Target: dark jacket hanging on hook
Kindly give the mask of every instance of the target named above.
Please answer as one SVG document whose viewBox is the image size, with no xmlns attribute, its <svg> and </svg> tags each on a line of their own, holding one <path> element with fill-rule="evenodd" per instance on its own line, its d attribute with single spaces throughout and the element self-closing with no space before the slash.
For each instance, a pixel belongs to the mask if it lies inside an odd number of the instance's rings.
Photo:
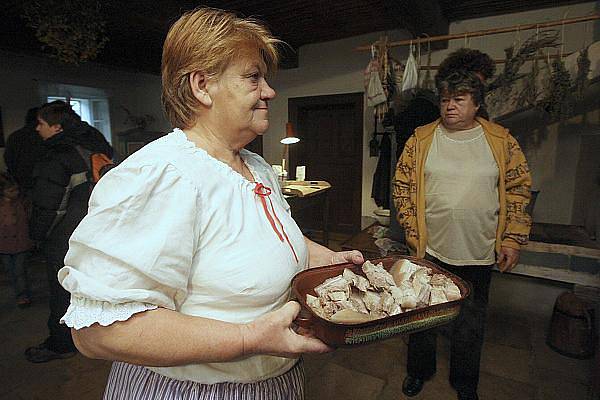
<svg viewBox="0 0 600 400">
<path fill-rule="evenodd" d="M 372 192 L 371 196 L 375 201 L 376 205 L 385 209 L 389 209 L 391 177 L 391 140 L 389 132 L 383 132 L 380 147 L 380 155 L 373 179 Z"/>
<path fill-rule="evenodd" d="M 373 136 L 369 143 L 369 156 L 372 157 L 377 157 L 379 154 L 379 142 L 377 139 L 377 135 L 380 135 L 377 131 L 377 126 L 378 120 L 376 115 L 375 114 L 374 121 L 374 127 Z"/>
<path fill-rule="evenodd" d="M 402 152 L 405 144 L 409 137 L 413 134 L 415 129 L 420 126 L 425 125 L 436 120 L 440 116 L 439 107 L 436 102 L 436 97 L 432 90 L 420 90 L 401 112 L 395 115 L 394 128 L 396 132 L 396 151 L 395 160 L 397 160 Z"/>
</svg>

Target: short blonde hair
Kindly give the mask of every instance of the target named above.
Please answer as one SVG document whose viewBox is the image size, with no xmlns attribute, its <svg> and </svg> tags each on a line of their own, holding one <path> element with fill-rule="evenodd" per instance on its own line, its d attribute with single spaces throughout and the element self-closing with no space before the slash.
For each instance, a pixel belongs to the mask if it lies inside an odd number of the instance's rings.
<svg viewBox="0 0 600 400">
<path fill-rule="evenodd" d="M 238 17 L 234 14 L 223 10 L 201 7 L 185 13 L 172 25 L 165 40 L 163 48 L 161 72 L 162 76 L 162 101 L 167 117 L 173 126 L 185 129 L 194 125 L 197 117 L 196 110 L 201 105 L 193 95 L 189 82 L 190 73 L 199 71 L 210 76 L 218 75 L 223 72 L 234 58 L 250 50 L 257 50 L 266 66 L 268 72 L 274 71 L 279 61 L 279 46 L 282 42 L 272 36 L 269 30 L 256 20 Z"/>
</svg>

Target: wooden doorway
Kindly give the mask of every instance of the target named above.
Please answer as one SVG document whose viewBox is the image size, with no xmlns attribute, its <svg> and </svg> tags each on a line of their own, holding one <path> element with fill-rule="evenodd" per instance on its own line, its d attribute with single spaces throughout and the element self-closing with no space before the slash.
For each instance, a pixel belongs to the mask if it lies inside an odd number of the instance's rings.
<svg viewBox="0 0 600 400">
<path fill-rule="evenodd" d="M 289 147 L 290 154 L 289 171 L 294 176 L 296 165 L 306 165 L 306 180 L 326 180 L 333 186 L 329 194 L 329 230 L 333 232 L 354 233 L 360 231 L 362 191 L 362 153 L 363 131 L 363 93 L 346 94 L 290 98 L 288 102 L 289 121 L 293 123 L 301 142 Z M 303 228 L 316 229 L 319 225 L 318 214 L 312 215 L 308 209 L 307 214 L 298 216 L 298 221 Z"/>
</svg>

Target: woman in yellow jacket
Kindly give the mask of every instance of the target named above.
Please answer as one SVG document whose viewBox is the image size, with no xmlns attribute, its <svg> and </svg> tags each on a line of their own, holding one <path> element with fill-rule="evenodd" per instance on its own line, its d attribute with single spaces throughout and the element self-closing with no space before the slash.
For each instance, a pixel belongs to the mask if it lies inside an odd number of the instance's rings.
<svg viewBox="0 0 600 400">
<path fill-rule="evenodd" d="M 478 116 L 484 109 L 484 85 L 475 72 L 458 70 L 436 81 L 440 102 L 441 119 L 418 128 L 407 142 L 397 165 L 393 183 L 393 198 L 398 213 L 397 217 L 405 232 L 407 243 L 413 255 L 431 260 L 470 282 L 474 289 L 452 327 L 450 382 L 457 391 L 458 399 L 477 399 L 480 354 L 482 347 L 491 271 L 495 263 L 501 271 L 510 271 L 518 261 L 520 247 L 527 242 L 532 220 L 524 210 L 530 199 L 531 178 L 525 157 L 516 140 L 503 127 Z M 409 342 L 407 376 L 403 385 L 404 395 L 413 396 L 420 392 L 425 381 L 435 373 L 435 331 L 427 331 L 411 335 Z"/>
</svg>

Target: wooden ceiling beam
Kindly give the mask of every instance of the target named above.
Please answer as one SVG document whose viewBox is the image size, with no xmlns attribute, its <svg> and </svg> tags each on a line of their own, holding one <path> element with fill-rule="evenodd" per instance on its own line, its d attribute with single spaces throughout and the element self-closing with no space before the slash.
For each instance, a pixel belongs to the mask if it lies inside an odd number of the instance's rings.
<svg viewBox="0 0 600 400">
<path fill-rule="evenodd" d="M 449 23 L 443 12 L 438 0 L 403 0 L 399 1 L 391 0 L 384 0 L 384 6 L 388 12 L 399 20 L 400 26 L 406 29 L 416 38 L 421 37 L 445 35 L 449 33 Z M 445 49 L 448 45 L 447 42 L 431 42 L 431 50 Z"/>
<path fill-rule="evenodd" d="M 459 1 L 453 0 L 438 0 L 445 14 L 450 22 L 461 20 L 486 17 L 540 9 L 561 6 L 565 6 L 588 2 L 589 0 L 514 0 L 505 0 L 501 1 L 489 0 L 463 0 Z"/>
</svg>

